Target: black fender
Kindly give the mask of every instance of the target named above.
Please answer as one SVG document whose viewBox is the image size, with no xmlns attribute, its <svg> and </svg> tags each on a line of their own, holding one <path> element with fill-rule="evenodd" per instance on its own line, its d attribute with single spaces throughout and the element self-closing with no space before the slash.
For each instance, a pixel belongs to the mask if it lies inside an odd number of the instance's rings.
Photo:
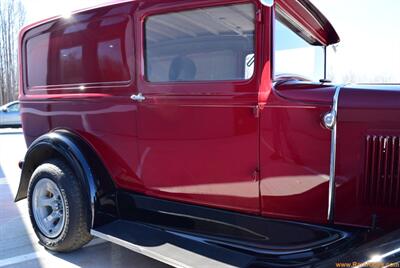
<svg viewBox="0 0 400 268">
<path fill-rule="evenodd" d="M 27 197 L 27 191 L 30 179 L 32 174 L 37 167 L 51 158 L 59 158 L 65 161 L 73 170 L 76 175 L 80 180 L 81 184 L 86 195 L 87 201 L 90 206 L 91 222 L 92 228 L 117 217 L 116 200 L 115 196 L 116 188 L 107 170 L 93 148 L 82 138 L 78 135 L 70 131 L 58 129 L 43 135 L 36 139 L 29 147 L 23 162 L 19 187 L 15 198 L 15 202 L 23 199 Z"/>
</svg>

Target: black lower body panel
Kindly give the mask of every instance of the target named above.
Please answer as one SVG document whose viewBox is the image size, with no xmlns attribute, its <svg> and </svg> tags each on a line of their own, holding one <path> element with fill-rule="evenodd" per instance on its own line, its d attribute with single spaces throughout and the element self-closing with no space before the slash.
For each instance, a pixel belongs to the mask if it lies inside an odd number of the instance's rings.
<svg viewBox="0 0 400 268">
<path fill-rule="evenodd" d="M 208 256 L 221 263 L 225 261 L 230 265 L 242 267 L 251 266 L 250 263 L 275 267 L 281 267 L 308 265 L 336 255 L 350 248 L 356 243 L 358 231 L 340 229 L 332 227 L 280 220 L 270 219 L 223 210 L 159 199 L 118 190 L 117 195 L 118 220 L 103 226 L 98 227 L 93 231 L 117 237 L 122 241 L 126 240 L 153 248 L 165 244 L 171 244 L 189 251 L 198 252 L 202 256 Z M 139 226 L 148 231 L 138 232 L 134 229 Z M 236 259 L 231 256 L 232 252 L 241 258 Z M 136 226 L 129 227 L 129 223 Z"/>
<path fill-rule="evenodd" d="M 176 267 L 246 267 L 254 263 L 254 257 L 243 253 L 239 253 L 229 249 L 210 244 L 200 240 L 189 239 L 172 233 L 167 232 L 162 229 L 130 221 L 118 220 L 90 231 L 93 235 L 120 245 L 134 251 Z"/>
</svg>

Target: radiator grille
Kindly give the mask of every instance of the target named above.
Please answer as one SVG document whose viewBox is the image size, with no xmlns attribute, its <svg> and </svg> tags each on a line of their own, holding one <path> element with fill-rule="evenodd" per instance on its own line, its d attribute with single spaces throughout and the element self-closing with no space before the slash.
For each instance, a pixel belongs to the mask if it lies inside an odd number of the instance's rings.
<svg viewBox="0 0 400 268">
<path fill-rule="evenodd" d="M 365 176 L 362 185 L 364 189 L 364 201 L 370 205 L 386 207 L 400 207 L 400 154 L 400 137 L 396 136 L 386 136 L 368 135 L 366 138 Z"/>
</svg>

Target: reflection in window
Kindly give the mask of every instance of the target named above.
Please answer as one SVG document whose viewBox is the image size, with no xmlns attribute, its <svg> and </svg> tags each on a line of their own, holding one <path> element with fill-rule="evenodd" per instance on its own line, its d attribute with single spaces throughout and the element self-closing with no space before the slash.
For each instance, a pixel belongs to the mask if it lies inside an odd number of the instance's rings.
<svg viewBox="0 0 400 268">
<path fill-rule="evenodd" d="M 146 43 L 146 74 L 147 80 L 154 82 L 184 81 L 244 80 L 252 77 L 254 71 L 253 62 L 247 67 L 248 55 L 254 55 L 254 37 L 255 27 L 254 20 L 255 10 L 253 4 L 239 4 L 237 5 L 228 5 L 221 7 L 204 8 L 187 11 L 152 16 L 148 18 L 145 25 Z"/>
<path fill-rule="evenodd" d="M 81 45 L 76 47 L 66 48 L 60 50 L 60 77 L 61 81 L 66 84 L 75 83 L 79 83 L 84 82 L 83 79 L 82 49 Z"/>
<path fill-rule="evenodd" d="M 28 41 L 26 46 L 27 54 L 27 74 L 28 86 L 46 85 L 47 81 L 48 71 L 48 59 L 47 54 L 49 50 L 49 40 L 50 34 L 46 33 L 38 36 L 29 40 Z"/>
<path fill-rule="evenodd" d="M 64 34 L 78 32 L 83 31 L 87 29 L 88 23 L 78 23 L 74 24 L 66 28 L 66 31 L 65 29 Z"/>
<path fill-rule="evenodd" d="M 73 21 L 69 24 L 64 22 L 46 28 L 51 33 L 43 33 L 29 38 L 26 45 L 27 53 L 26 63 L 27 67 L 27 82 L 29 87 L 51 86 L 76 84 L 80 85 L 88 83 L 119 82 L 125 82 L 130 80 L 130 61 L 133 65 L 133 45 L 126 41 L 126 35 L 131 33 L 126 30 L 130 19 L 122 16 L 109 17 L 88 22 Z"/>
<path fill-rule="evenodd" d="M 124 81 L 129 80 L 129 74 L 125 69 L 121 69 L 121 66 L 123 66 L 123 56 L 121 53 L 121 43 L 119 39 L 113 39 L 115 40 L 110 40 L 98 43 L 97 51 L 99 67 L 99 73 L 103 80 L 108 81 Z"/>
</svg>

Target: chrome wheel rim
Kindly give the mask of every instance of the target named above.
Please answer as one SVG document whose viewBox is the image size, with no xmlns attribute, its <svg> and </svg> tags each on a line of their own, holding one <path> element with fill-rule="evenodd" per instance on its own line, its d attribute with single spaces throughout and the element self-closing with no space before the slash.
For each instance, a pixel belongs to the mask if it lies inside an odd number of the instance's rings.
<svg viewBox="0 0 400 268">
<path fill-rule="evenodd" d="M 37 226 L 42 233 L 49 238 L 53 238 L 58 236 L 62 232 L 65 222 L 65 206 L 63 197 L 56 183 L 51 180 L 47 178 L 42 178 L 37 182 L 33 191 L 32 200 L 32 209 L 35 221 Z"/>
</svg>

